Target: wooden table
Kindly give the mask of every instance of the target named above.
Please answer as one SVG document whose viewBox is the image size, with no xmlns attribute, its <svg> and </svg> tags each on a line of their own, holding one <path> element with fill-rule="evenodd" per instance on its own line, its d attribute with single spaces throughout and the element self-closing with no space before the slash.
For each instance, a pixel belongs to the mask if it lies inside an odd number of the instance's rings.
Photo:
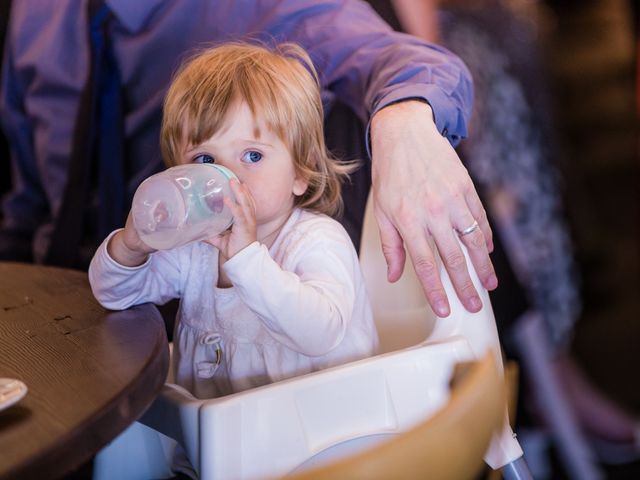
<svg viewBox="0 0 640 480">
<path fill-rule="evenodd" d="M 64 269 L 0 262 L 0 377 L 16 378 L 25 382 L 29 390 L 23 400 L 0 413 L 0 478 L 59 478 L 79 467 L 141 415 L 153 400 L 163 384 L 168 370 L 169 355 L 164 323 L 156 308 L 149 304 L 118 312 L 107 311 L 98 304 L 92 295 L 86 273 Z"/>
</svg>

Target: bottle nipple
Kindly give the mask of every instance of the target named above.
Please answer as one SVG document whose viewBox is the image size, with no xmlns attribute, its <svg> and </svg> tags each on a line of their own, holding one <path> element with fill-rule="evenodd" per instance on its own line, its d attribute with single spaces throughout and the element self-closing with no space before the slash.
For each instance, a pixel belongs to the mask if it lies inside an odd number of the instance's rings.
<svg viewBox="0 0 640 480">
<path fill-rule="evenodd" d="M 211 212 L 218 214 L 222 212 L 224 208 L 224 193 L 221 184 L 214 179 L 207 181 L 204 190 L 203 195 L 203 199 L 205 203 Z"/>
</svg>

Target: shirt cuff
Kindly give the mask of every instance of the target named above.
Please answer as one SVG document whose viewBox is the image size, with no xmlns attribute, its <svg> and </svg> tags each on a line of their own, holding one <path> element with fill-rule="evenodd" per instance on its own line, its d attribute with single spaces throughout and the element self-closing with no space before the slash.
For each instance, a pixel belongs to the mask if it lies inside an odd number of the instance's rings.
<svg viewBox="0 0 640 480">
<path fill-rule="evenodd" d="M 369 119 L 366 129 L 366 143 L 367 153 L 371 159 L 370 129 L 371 125 L 371 120 L 376 113 L 386 107 L 399 102 L 413 100 L 423 101 L 431 106 L 433 113 L 436 126 L 438 130 L 454 147 L 458 145 L 461 139 L 467 135 L 467 130 L 465 125 L 463 112 L 458 108 L 453 106 L 451 101 L 443 90 L 435 85 L 426 85 L 422 86 L 410 85 L 405 85 L 392 91 L 381 99 L 376 106 Z"/>
</svg>

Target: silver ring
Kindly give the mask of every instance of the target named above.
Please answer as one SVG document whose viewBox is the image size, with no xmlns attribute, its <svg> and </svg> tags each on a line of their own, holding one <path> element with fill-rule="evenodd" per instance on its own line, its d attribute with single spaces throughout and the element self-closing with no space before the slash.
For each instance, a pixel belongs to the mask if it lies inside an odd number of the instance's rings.
<svg viewBox="0 0 640 480">
<path fill-rule="evenodd" d="M 478 229 L 479 225 L 477 221 L 474 221 L 473 224 L 466 228 L 460 231 L 458 231 L 459 236 L 465 236 L 472 233 Z"/>
</svg>

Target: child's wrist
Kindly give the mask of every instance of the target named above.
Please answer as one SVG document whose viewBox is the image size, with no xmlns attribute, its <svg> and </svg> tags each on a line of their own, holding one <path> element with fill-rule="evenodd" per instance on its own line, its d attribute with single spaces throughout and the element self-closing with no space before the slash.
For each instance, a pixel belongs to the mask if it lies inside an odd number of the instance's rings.
<svg viewBox="0 0 640 480">
<path fill-rule="evenodd" d="M 243 252 L 248 248 L 259 241 L 256 240 L 250 241 L 252 242 L 247 243 L 242 246 L 237 248 L 232 252 L 228 252 L 229 256 L 227 260 L 229 260 L 235 257 Z"/>
<path fill-rule="evenodd" d="M 254 238 L 253 240 L 249 239 L 237 245 L 234 245 L 232 249 L 229 249 L 228 254 L 228 258 L 230 259 L 237 255 L 238 254 L 257 241 L 258 240 Z"/>
<path fill-rule="evenodd" d="M 119 231 L 112 237 L 107 245 L 107 251 L 113 260 L 124 266 L 131 267 L 139 266 L 147 260 L 148 252 L 137 251 L 128 247 L 124 241 L 124 231 Z"/>
</svg>

